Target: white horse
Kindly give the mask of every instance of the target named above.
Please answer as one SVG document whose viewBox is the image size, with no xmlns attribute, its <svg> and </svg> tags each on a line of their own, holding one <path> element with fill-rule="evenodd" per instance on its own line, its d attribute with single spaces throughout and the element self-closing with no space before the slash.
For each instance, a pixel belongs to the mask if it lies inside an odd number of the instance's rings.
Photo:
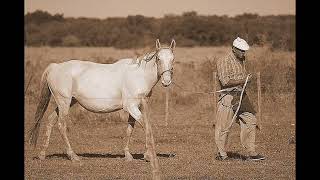
<svg viewBox="0 0 320 180">
<path fill-rule="evenodd" d="M 48 123 L 46 131 L 46 140 L 39 154 L 39 159 L 45 159 L 45 153 L 49 143 L 52 127 L 57 121 L 60 133 L 67 147 L 67 155 L 72 161 L 76 161 L 80 160 L 72 149 L 67 136 L 66 131 L 67 126 L 66 121 L 68 114 L 69 108 L 77 102 L 86 109 L 92 112 L 107 113 L 123 109 L 129 113 L 126 145 L 124 149 L 126 160 L 132 160 L 133 158 L 129 151 L 129 144 L 131 135 L 136 121 L 146 128 L 146 139 L 153 137 L 148 135 L 151 131 L 150 126 L 140 110 L 148 109 L 145 98 L 150 94 L 152 89 L 160 79 L 162 77 L 161 81 L 163 86 L 170 86 L 172 77 L 174 57 L 173 51 L 176 44 L 173 39 L 169 47 L 162 47 L 158 39 L 156 41 L 156 51 L 150 52 L 136 59 L 127 58 L 118 60 L 115 64 L 100 64 L 86 61 L 72 60 L 57 64 L 52 62 L 45 70 L 41 79 L 41 95 L 35 116 L 35 125 L 30 131 L 30 143 L 36 145 L 39 132 L 40 123 L 49 103 L 52 94 L 57 106 L 48 118 Z M 147 141 L 147 151 L 144 155 L 147 160 L 151 154 Z"/>
</svg>

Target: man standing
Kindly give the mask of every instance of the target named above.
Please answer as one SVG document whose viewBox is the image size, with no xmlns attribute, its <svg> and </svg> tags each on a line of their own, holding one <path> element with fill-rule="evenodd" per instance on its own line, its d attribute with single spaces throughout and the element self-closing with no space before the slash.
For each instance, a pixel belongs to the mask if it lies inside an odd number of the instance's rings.
<svg viewBox="0 0 320 180">
<path fill-rule="evenodd" d="M 217 147 L 218 154 L 216 158 L 218 160 L 227 160 L 228 158 L 225 147 L 232 122 L 232 118 L 239 105 L 241 105 L 236 115 L 237 119 L 236 122 L 241 126 L 240 139 L 242 145 L 248 153 L 248 160 L 262 160 L 266 158 L 259 154 L 255 150 L 255 137 L 257 125 L 256 113 L 248 97 L 244 91 L 241 103 L 239 103 L 240 99 L 240 95 L 248 75 L 248 82 L 250 82 L 251 74 L 246 74 L 245 63 L 245 52 L 250 49 L 246 41 L 238 37 L 233 42 L 232 51 L 225 57 L 217 61 L 217 66 L 218 76 L 221 87 L 219 98 L 215 129 L 215 140 Z"/>
</svg>

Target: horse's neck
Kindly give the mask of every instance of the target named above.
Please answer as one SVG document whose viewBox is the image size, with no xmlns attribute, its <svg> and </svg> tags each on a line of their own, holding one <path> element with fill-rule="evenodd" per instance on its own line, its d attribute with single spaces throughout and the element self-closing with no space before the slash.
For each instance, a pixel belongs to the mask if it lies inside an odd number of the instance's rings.
<svg viewBox="0 0 320 180">
<path fill-rule="evenodd" d="M 141 61 L 139 69 L 140 67 L 145 73 L 146 80 L 147 79 L 149 79 L 152 87 L 157 83 L 159 79 L 158 78 L 157 66 L 156 61 L 156 57 L 155 53 L 157 52 L 153 52 L 148 55 L 144 56 L 145 60 Z M 151 58 L 153 59 L 148 59 Z"/>
<path fill-rule="evenodd" d="M 146 68 L 151 69 L 155 67 L 156 67 L 156 52 L 151 52 L 148 56 L 147 54 L 145 58 L 146 60 L 144 61 Z"/>
</svg>

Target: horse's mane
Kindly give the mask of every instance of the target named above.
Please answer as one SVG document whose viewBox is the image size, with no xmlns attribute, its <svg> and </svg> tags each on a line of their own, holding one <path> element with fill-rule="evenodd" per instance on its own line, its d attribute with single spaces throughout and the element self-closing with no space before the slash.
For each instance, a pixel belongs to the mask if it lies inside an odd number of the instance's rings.
<svg viewBox="0 0 320 180">
<path fill-rule="evenodd" d="M 144 55 L 139 56 L 135 59 L 133 59 L 132 64 L 138 64 L 138 68 L 140 66 L 142 61 L 146 61 L 147 62 L 151 60 L 155 55 L 158 51 L 159 50 L 153 50 L 153 51 L 142 54 Z M 161 49 L 166 49 L 166 48 L 170 49 L 170 47 L 164 47 Z"/>
<path fill-rule="evenodd" d="M 158 51 L 151 51 L 153 52 L 149 52 L 145 53 L 142 55 L 138 57 L 134 60 L 133 59 L 133 64 L 138 64 L 138 68 L 140 66 L 142 61 L 147 61 L 147 62 L 152 59 L 157 52 Z"/>
</svg>

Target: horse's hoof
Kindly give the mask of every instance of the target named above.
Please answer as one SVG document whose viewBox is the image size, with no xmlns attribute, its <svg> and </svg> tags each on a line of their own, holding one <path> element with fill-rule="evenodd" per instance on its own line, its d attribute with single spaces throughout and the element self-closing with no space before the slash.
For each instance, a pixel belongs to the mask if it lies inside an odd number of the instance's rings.
<svg viewBox="0 0 320 180">
<path fill-rule="evenodd" d="M 125 157 L 126 161 L 133 161 L 133 156 L 129 153 L 125 153 Z"/>
<path fill-rule="evenodd" d="M 125 157 L 126 161 L 130 162 L 133 161 L 133 157 L 126 157 L 126 159 Z"/>
<path fill-rule="evenodd" d="M 79 156 L 75 155 L 74 155 L 70 157 L 71 161 L 74 163 L 81 163 L 81 160 Z"/>
<path fill-rule="evenodd" d="M 80 160 L 80 157 L 73 152 L 69 152 L 68 155 L 71 161 L 74 162 L 80 162 L 81 158 Z"/>
<path fill-rule="evenodd" d="M 148 153 L 144 153 L 144 159 L 146 162 L 150 162 L 150 155 Z"/>
<path fill-rule="evenodd" d="M 46 157 L 45 152 L 40 152 L 39 156 L 38 154 L 38 159 L 41 160 L 45 160 Z"/>
</svg>

